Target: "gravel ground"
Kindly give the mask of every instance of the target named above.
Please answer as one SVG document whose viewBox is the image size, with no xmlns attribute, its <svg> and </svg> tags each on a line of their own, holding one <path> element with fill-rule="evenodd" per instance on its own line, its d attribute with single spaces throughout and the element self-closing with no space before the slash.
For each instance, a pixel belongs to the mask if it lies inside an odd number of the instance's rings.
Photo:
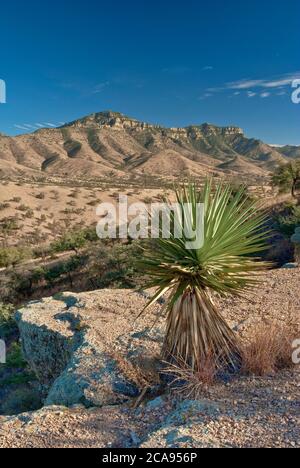
<svg viewBox="0 0 300 468">
<path fill-rule="evenodd" d="M 135 410 L 132 401 L 124 405 L 87 409 L 81 406 L 71 408 L 57 407 L 45 408 L 37 412 L 13 417 L 0 417 L 0 447 L 143 447 L 148 448 L 183 447 L 275 447 L 300 448 L 300 368 L 280 372 L 276 375 L 261 378 L 247 377 L 237 377 L 229 383 L 219 383 L 202 394 L 200 400 L 189 405 L 187 409 L 177 396 L 168 393 L 152 401 L 145 401 Z M 292 317 L 299 323 L 300 300 L 299 290 L 300 278 L 300 269 L 286 270 L 269 271 L 256 293 L 246 300 L 228 299 L 220 302 L 224 314 L 232 325 L 236 326 L 242 336 L 261 323 L 277 320 L 284 322 Z M 111 334 L 110 324 L 106 323 L 101 333 Z M 122 306 L 126 309 L 126 295 Z"/>
<path fill-rule="evenodd" d="M 130 404 L 88 410 L 80 406 L 68 409 L 63 407 L 53 407 L 45 408 L 37 412 L 9 418 L 0 417 L 0 447 L 50 448 L 59 447 L 115 448 L 124 447 L 162 448 L 171 447 L 185 448 L 210 447 L 261 447 L 300 448 L 300 387 L 299 372 L 282 372 L 273 378 L 250 378 L 238 379 L 227 385 L 219 385 L 211 389 L 204 400 L 199 400 L 204 410 L 181 411 L 178 399 L 170 395 L 159 398 L 153 402 L 145 403 L 135 411 Z"/>
</svg>

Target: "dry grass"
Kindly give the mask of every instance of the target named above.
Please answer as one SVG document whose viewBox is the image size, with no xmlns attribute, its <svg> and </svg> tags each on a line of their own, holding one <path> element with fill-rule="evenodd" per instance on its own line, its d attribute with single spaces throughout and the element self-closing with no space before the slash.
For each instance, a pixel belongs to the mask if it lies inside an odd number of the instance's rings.
<svg viewBox="0 0 300 468">
<path fill-rule="evenodd" d="M 247 339 L 241 344 L 242 362 L 242 366 L 240 370 L 240 375 L 248 375 L 261 377 L 275 374 L 281 370 L 293 368 L 292 355 L 293 351 L 292 344 L 300 335 L 299 325 L 289 318 L 285 324 L 276 322 L 269 324 L 264 324 L 249 331 Z M 165 362 L 165 367 L 162 374 L 166 376 L 169 380 L 171 389 L 185 398 L 197 399 L 202 397 L 207 390 L 218 382 L 221 369 L 217 365 L 213 353 L 210 353 L 206 359 L 201 361 L 201 365 L 195 370 L 186 364 L 184 359 L 173 359 L 173 363 Z"/>
<path fill-rule="evenodd" d="M 268 325 L 262 325 L 254 330 L 243 348 L 243 373 L 249 375 L 264 376 L 274 374 L 280 370 L 293 367 L 292 356 L 293 351 L 292 346 L 293 341 L 299 337 L 295 327 L 291 324 L 280 324 L 275 323 Z"/>
<path fill-rule="evenodd" d="M 202 362 L 201 366 L 197 366 L 197 370 L 193 370 L 193 368 L 185 363 L 184 359 L 176 360 L 172 363 L 165 362 L 165 367 L 162 374 L 166 376 L 170 381 L 170 387 L 176 392 L 188 399 L 199 399 L 202 393 L 217 382 L 217 377 L 219 370 L 216 365 L 215 359 L 213 353 L 210 353 Z"/>
<path fill-rule="evenodd" d="M 142 389 L 146 387 L 150 387 L 153 382 L 149 375 L 149 372 L 147 372 L 147 369 L 143 369 L 137 365 L 134 364 L 129 361 L 123 356 L 119 353 L 115 352 L 111 352 L 110 357 L 115 360 L 117 366 L 119 370 L 131 383 L 135 384 L 138 388 Z"/>
</svg>

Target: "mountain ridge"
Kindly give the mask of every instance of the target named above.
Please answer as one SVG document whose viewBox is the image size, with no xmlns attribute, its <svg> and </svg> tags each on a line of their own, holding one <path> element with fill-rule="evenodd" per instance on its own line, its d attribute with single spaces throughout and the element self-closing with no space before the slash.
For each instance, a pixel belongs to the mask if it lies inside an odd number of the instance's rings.
<svg viewBox="0 0 300 468">
<path fill-rule="evenodd" d="M 12 137 L 0 134 L 0 173 L 1 177 L 24 174 L 30 176 L 42 173 L 57 176 L 67 177 L 71 174 L 76 177 L 102 177 L 111 171 L 117 176 L 128 174 L 148 174 L 166 177 L 175 177 L 186 175 L 202 176 L 212 174 L 220 176 L 244 174 L 265 177 L 279 165 L 291 158 L 299 156 L 295 147 L 274 148 L 257 139 L 247 138 L 240 127 L 232 126 L 220 127 L 209 123 L 170 128 L 141 121 L 113 111 L 104 111 L 85 116 L 56 128 L 41 128 L 32 133 Z"/>
</svg>

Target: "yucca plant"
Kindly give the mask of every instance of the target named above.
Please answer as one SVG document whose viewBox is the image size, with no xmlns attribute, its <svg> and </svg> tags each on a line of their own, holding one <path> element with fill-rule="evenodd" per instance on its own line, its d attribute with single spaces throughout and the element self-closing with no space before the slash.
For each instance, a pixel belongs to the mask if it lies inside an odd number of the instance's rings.
<svg viewBox="0 0 300 468">
<path fill-rule="evenodd" d="M 213 292 L 222 295 L 240 295 L 254 286 L 258 282 L 257 273 L 268 266 L 256 257 L 266 248 L 266 239 L 267 235 L 265 227 L 266 215 L 258 209 L 257 204 L 247 196 L 244 186 L 237 191 L 229 185 L 220 184 L 214 188 L 212 181 L 207 180 L 203 189 L 199 189 L 193 184 L 175 189 L 177 204 L 186 215 L 184 222 L 197 230 L 204 229 L 204 244 L 199 248 L 191 249 L 187 247 L 189 240 L 185 234 L 179 239 L 174 236 L 174 227 L 179 219 L 171 213 L 170 239 L 160 237 L 151 241 L 144 247 L 139 266 L 149 279 L 145 287 L 157 289 L 146 308 L 153 304 L 166 293 L 167 301 L 164 309 L 167 323 L 163 354 L 165 360 L 185 363 L 196 371 L 201 368 L 201 364 L 213 356 L 217 366 L 236 366 L 239 361 L 239 345 L 235 334 L 217 309 L 212 296 Z M 197 216 L 198 203 L 204 204 L 204 227 Z"/>
</svg>

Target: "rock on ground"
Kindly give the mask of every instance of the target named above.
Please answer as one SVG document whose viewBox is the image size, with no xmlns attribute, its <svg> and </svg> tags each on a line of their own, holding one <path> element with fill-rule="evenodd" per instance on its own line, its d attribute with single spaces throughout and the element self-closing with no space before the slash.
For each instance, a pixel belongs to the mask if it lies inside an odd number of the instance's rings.
<svg viewBox="0 0 300 468">
<path fill-rule="evenodd" d="M 138 396 L 143 388 L 154 386 L 158 381 L 157 372 L 158 358 L 162 339 L 161 322 L 157 320 L 161 305 L 154 306 L 136 322 L 136 318 L 146 303 L 146 298 L 140 294 L 131 291 L 111 290 L 105 290 L 97 292 L 77 294 L 67 293 L 37 302 L 32 302 L 16 313 L 24 355 L 43 386 L 46 397 L 45 404 L 70 406 L 83 403 L 86 407 L 116 404 Z M 149 325 L 151 323 L 157 322 L 155 328 L 150 330 Z"/>
</svg>

